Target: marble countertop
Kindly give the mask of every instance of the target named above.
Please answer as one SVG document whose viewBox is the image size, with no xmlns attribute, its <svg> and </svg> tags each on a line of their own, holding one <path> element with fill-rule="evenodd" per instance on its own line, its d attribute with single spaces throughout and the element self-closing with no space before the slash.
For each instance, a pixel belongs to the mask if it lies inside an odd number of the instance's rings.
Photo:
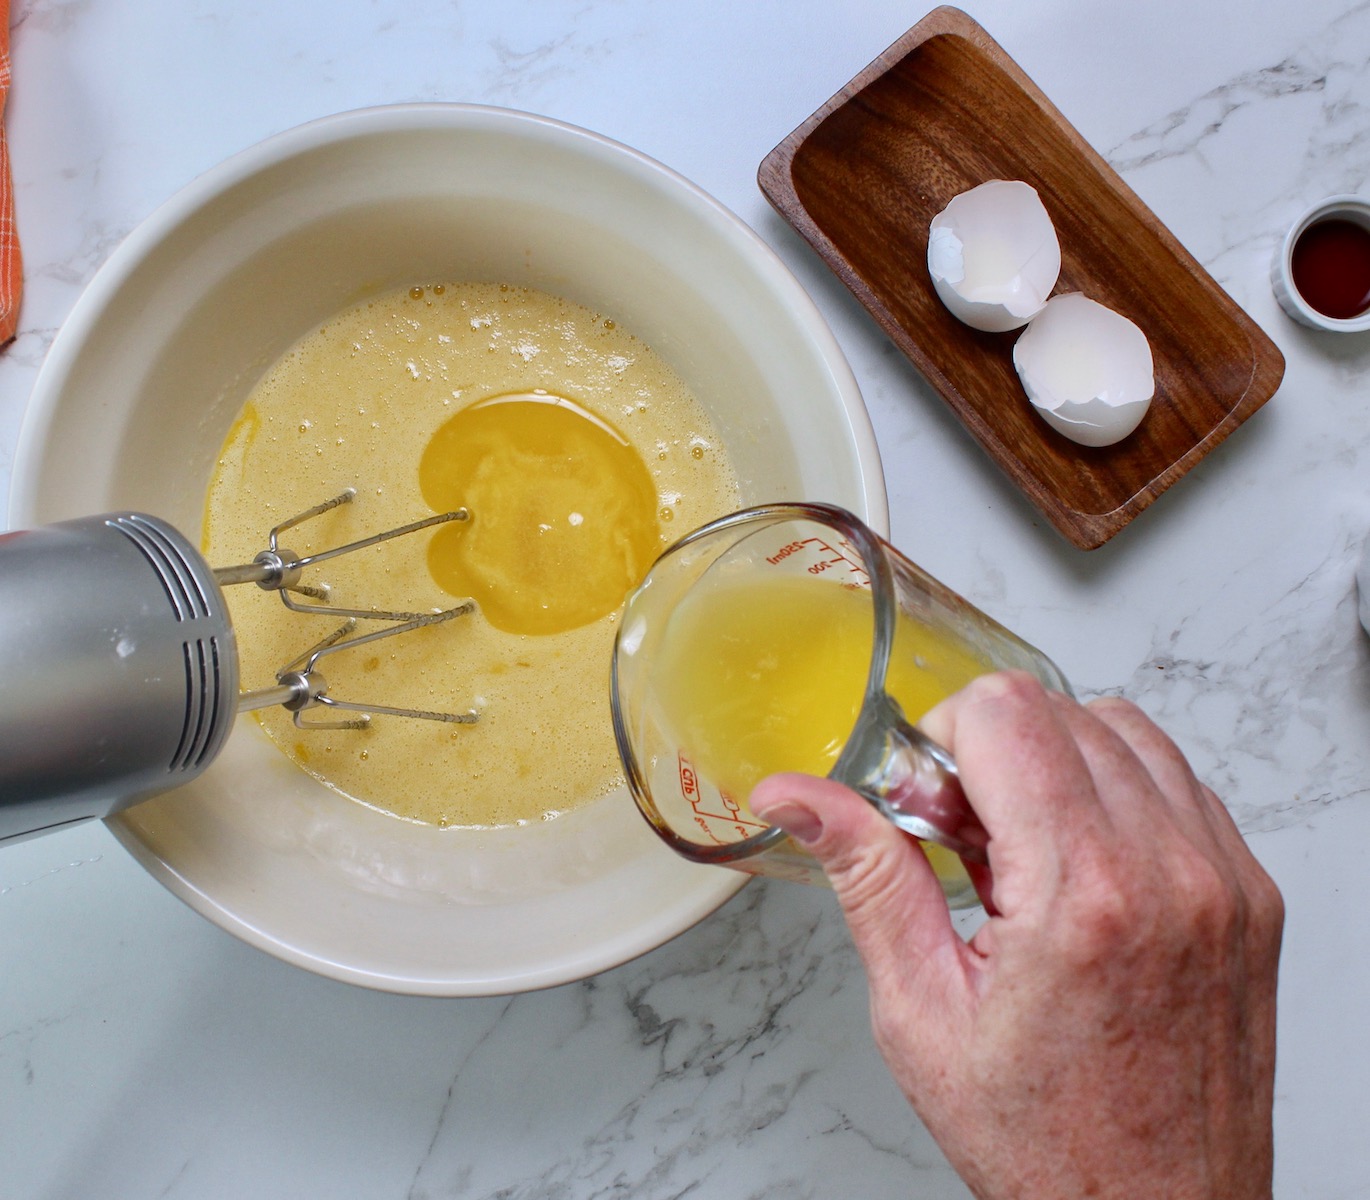
<svg viewBox="0 0 1370 1200">
<path fill-rule="evenodd" d="M 1084 0 L 967 0 L 966 6 L 1281 348 L 1288 365 L 1279 395 L 1191 474 L 1102 550 L 1074 551 L 1010 485 L 863 311 L 762 199 L 757 164 L 782 137 L 924 14 L 892 0 L 632 3 L 627 0 L 345 0 L 223 4 L 208 0 L 12 0 L 15 82 L 8 119 L 28 277 L 19 338 L 0 355 L 0 522 L 25 401 L 54 334 L 102 260 L 147 213 L 200 172 L 263 137 L 320 115 L 376 103 L 457 99 L 533 110 L 610 135 L 671 165 L 733 209 L 781 254 L 826 314 L 861 383 L 885 460 L 895 541 L 928 569 L 1055 657 L 1082 693 L 1122 692 L 1166 725 L 1235 813 L 1289 904 L 1280 998 L 1276 1195 L 1328 1199 L 1370 1196 L 1363 1081 L 1370 1077 L 1370 870 L 1370 642 L 1356 620 L 1355 562 L 1370 529 L 1370 336 L 1318 335 L 1289 323 L 1271 297 L 1267 268 L 1277 239 L 1305 206 L 1327 194 L 1365 190 L 1370 164 L 1370 4 L 1340 0 L 1167 0 L 1124 6 Z M 143 872 L 100 825 L 88 825 L 0 852 L 0 1193 L 9 1200 L 339 1196 L 554 1198 L 962 1197 L 968 1194 L 905 1106 L 870 1043 L 863 978 L 831 893 L 791 883 L 754 883 L 700 925 L 643 958 L 581 983 L 511 998 L 440 1000 L 375 993 L 313 976 L 250 948 L 193 914 Z"/>
</svg>

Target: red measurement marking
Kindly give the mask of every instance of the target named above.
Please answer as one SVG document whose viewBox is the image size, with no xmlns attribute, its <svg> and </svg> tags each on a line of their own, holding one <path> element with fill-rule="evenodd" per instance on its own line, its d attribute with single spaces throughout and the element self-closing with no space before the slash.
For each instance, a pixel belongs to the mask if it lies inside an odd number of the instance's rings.
<svg viewBox="0 0 1370 1200">
<path fill-rule="evenodd" d="M 851 577 L 851 581 L 864 586 L 869 586 L 869 576 L 862 562 L 859 552 L 845 539 L 839 539 L 837 547 L 820 537 L 809 537 L 788 543 L 766 558 L 767 564 L 777 565 L 801 553 L 812 560 L 806 568 L 809 574 L 820 575 L 832 571 L 846 572 Z"/>
<path fill-rule="evenodd" d="M 777 565 L 782 561 L 794 554 L 802 550 L 805 544 L 803 541 L 795 541 L 780 548 L 775 555 L 767 557 L 766 561 L 772 565 Z"/>
<path fill-rule="evenodd" d="M 821 539 L 810 539 L 816 552 L 822 556 L 807 569 L 812 574 L 821 574 L 833 570 L 844 570 L 853 577 L 853 581 L 863 585 L 869 585 L 869 575 L 864 566 L 858 551 L 845 539 L 839 539 L 837 547 Z"/>
<path fill-rule="evenodd" d="M 682 753 L 678 753 L 678 772 L 682 796 L 691 807 L 694 821 L 705 835 L 718 844 L 725 845 L 744 839 L 768 827 L 742 816 L 740 807 L 730 794 L 719 792 L 716 801 L 724 808 L 723 812 L 711 811 L 705 807 L 699 786 L 698 776 L 688 758 Z M 721 837 L 715 827 L 715 822 L 728 827 L 733 836 Z"/>
</svg>

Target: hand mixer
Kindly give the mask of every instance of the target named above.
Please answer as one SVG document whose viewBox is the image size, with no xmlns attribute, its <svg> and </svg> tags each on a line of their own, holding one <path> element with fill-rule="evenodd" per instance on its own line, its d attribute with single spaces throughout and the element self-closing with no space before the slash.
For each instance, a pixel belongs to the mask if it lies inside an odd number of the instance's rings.
<svg viewBox="0 0 1370 1200">
<path fill-rule="evenodd" d="M 156 517 L 130 512 L 106 514 L 0 535 L 0 845 L 115 812 L 196 778 L 211 764 L 228 738 L 235 714 L 282 704 L 302 729 L 360 729 L 373 714 L 459 723 L 476 722 L 476 713 L 453 714 L 367 704 L 331 696 L 318 664 L 329 655 L 470 613 L 473 602 L 427 613 L 332 607 L 326 588 L 300 582 L 307 567 L 442 523 L 469 519 L 466 509 L 443 513 L 303 558 L 280 547 L 281 533 L 354 499 L 352 488 L 272 528 L 266 549 L 248 564 L 214 570 L 179 531 Z M 341 628 L 280 669 L 275 686 L 240 693 L 237 647 L 222 588 L 245 582 L 276 592 L 291 610 L 345 617 Z M 360 714 L 331 720 L 307 720 L 304 713 L 321 708 Z M 360 621 L 379 622 L 378 629 L 357 633 Z"/>
</svg>

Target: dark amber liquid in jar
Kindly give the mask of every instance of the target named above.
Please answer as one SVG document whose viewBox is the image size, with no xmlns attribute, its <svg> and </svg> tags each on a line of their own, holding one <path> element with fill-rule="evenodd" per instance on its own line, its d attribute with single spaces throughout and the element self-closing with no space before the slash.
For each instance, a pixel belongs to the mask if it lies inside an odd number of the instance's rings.
<svg viewBox="0 0 1370 1200">
<path fill-rule="evenodd" d="M 1294 244 L 1291 257 L 1291 274 L 1296 289 L 1307 304 L 1321 314 L 1334 319 L 1353 319 L 1370 310 L 1370 229 L 1350 220 L 1335 217 L 1315 222 L 1300 234 Z"/>
</svg>

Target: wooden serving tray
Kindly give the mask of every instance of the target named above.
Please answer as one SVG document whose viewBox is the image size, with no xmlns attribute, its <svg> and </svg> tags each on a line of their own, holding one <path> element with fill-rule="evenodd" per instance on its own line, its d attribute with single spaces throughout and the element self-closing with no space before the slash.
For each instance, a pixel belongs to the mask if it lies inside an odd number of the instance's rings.
<svg viewBox="0 0 1370 1200">
<path fill-rule="evenodd" d="M 943 6 L 930 13 L 774 149 L 759 166 L 759 184 L 771 203 L 817 251 L 929 381 L 994 460 L 1074 545 L 1090 550 L 1104 543 L 1194 466 L 1275 393 L 1285 365 L 1279 349 L 1222 289 L 981 27 L 961 11 Z M 1025 180 L 1037 189 L 1057 229 L 1064 263 L 1056 292 L 1079 291 L 1135 320 L 1151 342 L 1158 386 L 1151 408 L 1138 430 L 1113 447 L 1084 448 L 1056 433 L 1032 410 L 1012 365 L 1012 347 L 1019 333 L 991 334 L 972 329 L 953 317 L 936 296 L 925 264 L 929 221 L 955 194 L 995 178 Z"/>
</svg>

